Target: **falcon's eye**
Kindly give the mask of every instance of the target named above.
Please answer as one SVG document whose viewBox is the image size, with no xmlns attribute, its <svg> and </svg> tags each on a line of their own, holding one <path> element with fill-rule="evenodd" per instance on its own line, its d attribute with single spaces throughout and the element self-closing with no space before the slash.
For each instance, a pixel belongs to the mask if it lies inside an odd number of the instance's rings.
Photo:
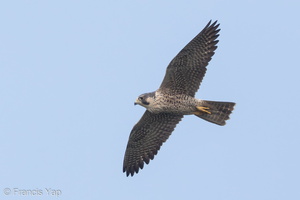
<svg viewBox="0 0 300 200">
<path fill-rule="evenodd" d="M 141 97 L 137 98 L 141 101 L 143 100 L 143 97 Z"/>
</svg>

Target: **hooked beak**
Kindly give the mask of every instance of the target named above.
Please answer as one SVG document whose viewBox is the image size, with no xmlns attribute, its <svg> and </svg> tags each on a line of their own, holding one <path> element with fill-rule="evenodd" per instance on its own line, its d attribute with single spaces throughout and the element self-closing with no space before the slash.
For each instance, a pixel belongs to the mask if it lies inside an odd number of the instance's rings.
<svg viewBox="0 0 300 200">
<path fill-rule="evenodd" d="M 135 100 L 134 105 L 137 105 L 138 103 L 138 99 L 136 99 L 136 102 Z"/>
</svg>

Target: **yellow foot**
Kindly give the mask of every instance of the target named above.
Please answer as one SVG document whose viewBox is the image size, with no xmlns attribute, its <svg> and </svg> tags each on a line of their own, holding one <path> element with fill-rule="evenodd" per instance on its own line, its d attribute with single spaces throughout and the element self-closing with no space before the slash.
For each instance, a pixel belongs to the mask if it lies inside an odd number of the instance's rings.
<svg viewBox="0 0 300 200">
<path fill-rule="evenodd" d="M 197 107 L 198 111 L 203 112 L 209 114 L 210 114 L 212 113 L 207 110 L 211 109 L 209 107 L 197 106 L 196 109 Z"/>
</svg>

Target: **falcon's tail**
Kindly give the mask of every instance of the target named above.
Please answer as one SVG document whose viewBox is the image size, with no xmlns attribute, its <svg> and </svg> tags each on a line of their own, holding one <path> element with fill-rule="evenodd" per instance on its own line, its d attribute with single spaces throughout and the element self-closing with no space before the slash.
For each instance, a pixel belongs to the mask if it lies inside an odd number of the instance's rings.
<svg viewBox="0 0 300 200">
<path fill-rule="evenodd" d="M 197 106 L 197 111 L 192 114 L 194 114 L 198 117 L 199 117 L 210 122 L 220 125 L 225 125 L 226 123 L 225 121 L 229 119 L 229 115 L 231 114 L 233 109 L 234 109 L 235 103 L 231 102 L 224 102 L 210 101 L 202 100 L 201 103 L 201 105 Z"/>
</svg>

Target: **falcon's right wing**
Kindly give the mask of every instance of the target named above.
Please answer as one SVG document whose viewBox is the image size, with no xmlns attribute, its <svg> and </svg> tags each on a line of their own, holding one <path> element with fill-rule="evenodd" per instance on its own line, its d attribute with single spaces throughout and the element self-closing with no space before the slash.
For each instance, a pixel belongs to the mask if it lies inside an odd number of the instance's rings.
<svg viewBox="0 0 300 200">
<path fill-rule="evenodd" d="M 152 160 L 162 145 L 168 138 L 177 125 L 183 117 L 183 115 L 174 114 L 168 113 L 164 113 L 154 114 L 146 110 L 144 114 L 139 121 L 133 128 L 130 134 L 125 154 L 123 166 L 123 172 L 126 172 L 127 177 L 130 173 L 132 176 L 139 171 L 139 168 L 143 169 L 144 163 L 148 164 L 150 160 Z"/>
</svg>

